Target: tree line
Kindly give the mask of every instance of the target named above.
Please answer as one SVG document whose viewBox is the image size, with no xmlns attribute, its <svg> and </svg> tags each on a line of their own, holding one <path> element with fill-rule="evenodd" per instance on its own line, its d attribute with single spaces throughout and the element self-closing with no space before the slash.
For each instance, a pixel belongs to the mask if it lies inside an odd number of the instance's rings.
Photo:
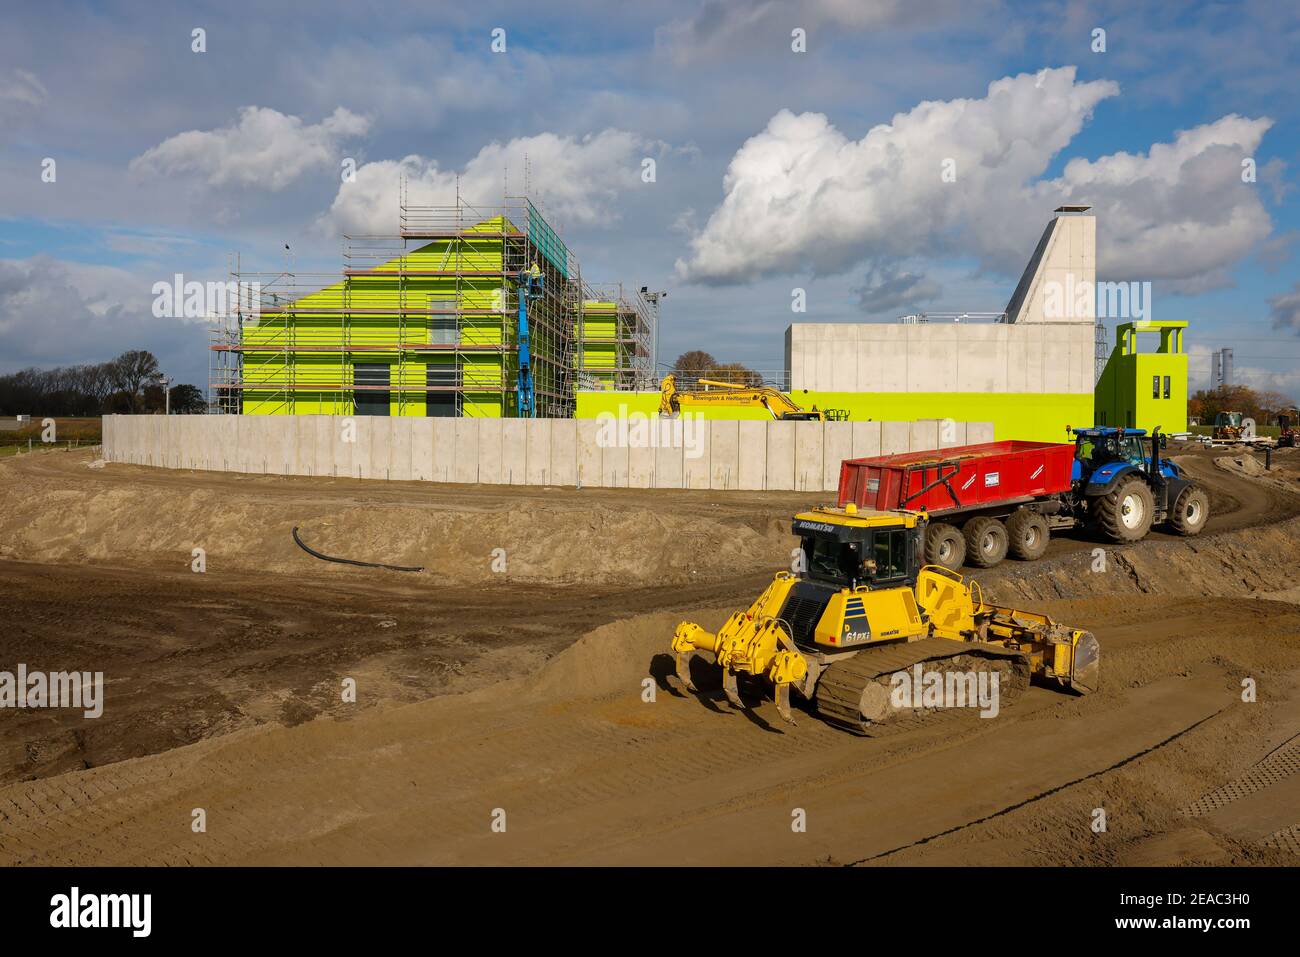
<svg viewBox="0 0 1300 957">
<path fill-rule="evenodd" d="M 1202 424 L 1212 425 L 1219 412 L 1236 412 L 1253 419 L 1259 425 L 1274 425 L 1278 413 L 1296 407 L 1297 403 L 1291 396 L 1275 391 L 1258 391 L 1243 385 L 1228 385 L 1210 389 L 1202 389 L 1192 395 L 1188 403 L 1188 415 L 1199 419 Z"/>
<path fill-rule="evenodd" d="M 700 350 L 693 350 L 682 354 L 675 362 L 672 371 L 677 378 L 679 388 L 695 388 L 700 379 L 708 379 L 748 387 L 763 386 L 763 378 L 759 373 L 740 363 L 721 363 L 710 354 Z"/>
<path fill-rule="evenodd" d="M 44 369 L 30 368 L 0 377 L 0 416 L 28 414 L 34 417 L 90 417 L 114 413 L 150 413 L 164 411 L 170 395 L 170 411 L 174 414 L 198 414 L 206 411 L 206 403 L 200 390 L 192 384 L 177 384 L 164 392 L 165 379 L 157 358 L 147 350 L 130 350 L 109 361 Z"/>
</svg>

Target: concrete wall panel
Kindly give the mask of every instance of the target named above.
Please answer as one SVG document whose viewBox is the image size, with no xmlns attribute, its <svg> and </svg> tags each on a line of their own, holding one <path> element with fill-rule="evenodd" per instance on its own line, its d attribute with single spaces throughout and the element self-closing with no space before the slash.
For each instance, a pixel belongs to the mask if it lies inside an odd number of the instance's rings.
<svg viewBox="0 0 1300 957">
<path fill-rule="evenodd" d="M 823 486 L 824 454 L 824 424 L 820 422 L 795 422 L 795 489 L 801 491 L 821 491 Z"/>
<path fill-rule="evenodd" d="M 506 462 L 507 435 L 517 431 L 522 432 L 522 420 L 480 419 L 458 420 L 472 423 L 477 433 L 477 453 L 475 478 L 469 480 L 484 484 L 505 484 L 509 482 L 513 471 L 517 470 L 522 483 L 524 464 L 524 449 L 522 441 L 514 436 L 511 445 L 518 457 L 518 462 Z"/>
<path fill-rule="evenodd" d="M 763 490 L 766 486 L 767 460 L 767 441 L 768 423 L 761 421 L 748 421 L 742 420 L 737 423 L 738 427 L 738 488 L 742 489 Z"/>
<path fill-rule="evenodd" d="M 479 479 L 480 420 L 459 418 L 453 419 L 454 427 L 455 458 L 452 472 L 454 481 L 458 483 L 476 483 Z M 499 432 L 494 432 L 490 439 L 494 437 L 499 439 Z M 499 456 L 499 442 L 495 454 Z"/>
<path fill-rule="evenodd" d="M 551 433 L 550 468 L 551 472 L 550 484 L 566 486 L 576 485 L 577 469 L 577 436 L 576 421 L 571 419 L 552 420 Z"/>
<path fill-rule="evenodd" d="M 433 427 L 433 470 L 436 481 L 452 482 L 456 474 L 456 442 L 457 424 L 462 420 L 451 418 L 436 417 L 432 419 Z"/>
<path fill-rule="evenodd" d="M 766 489 L 771 490 L 795 490 L 795 467 L 796 449 L 795 426 L 801 423 L 773 421 L 767 424 L 768 429 L 767 444 L 767 470 Z"/>
<path fill-rule="evenodd" d="M 634 488 L 653 488 L 655 479 L 657 450 L 650 441 L 642 441 L 634 444 L 629 448 L 628 465 L 628 486 Z"/>
<path fill-rule="evenodd" d="M 533 423 L 524 419 L 514 419 L 496 420 L 483 419 L 477 420 L 480 424 L 480 463 L 486 462 L 483 453 L 483 443 L 496 441 L 500 464 L 498 481 L 504 484 L 525 484 L 527 480 L 528 454 L 528 430 Z M 499 437 L 494 439 L 490 434 L 491 429 L 484 430 L 483 426 L 490 421 L 496 421 Z M 481 477 L 479 481 L 487 481 Z"/>
<path fill-rule="evenodd" d="M 427 417 L 411 418 L 411 479 L 430 482 L 434 479 L 433 458 L 433 420 Z"/>
<path fill-rule="evenodd" d="M 824 424 L 823 440 L 824 444 L 823 459 L 823 473 L 820 490 L 837 492 L 842 462 L 853 457 L 853 422 L 828 422 Z"/>
<path fill-rule="evenodd" d="M 664 440 L 672 435 L 669 430 L 662 427 L 670 424 L 668 420 L 657 420 L 660 427 L 657 435 L 658 441 L 655 452 L 655 488 L 685 488 L 686 479 L 684 451 L 682 445 L 674 445 L 669 441 Z"/>
<path fill-rule="evenodd" d="M 395 481 L 410 481 L 413 477 L 413 426 L 418 420 L 412 417 L 397 417 L 392 420 L 393 427 L 389 457 L 390 478 Z"/>
<path fill-rule="evenodd" d="M 527 484 L 537 486 L 551 484 L 551 471 L 550 454 L 552 430 L 552 419 L 535 419 L 527 421 L 526 450 L 526 471 L 525 480 Z"/>
<path fill-rule="evenodd" d="M 940 421 L 933 419 L 923 419 L 910 422 L 909 451 L 935 450 L 939 448 Z"/>
<path fill-rule="evenodd" d="M 739 420 L 715 420 L 709 422 L 709 463 L 710 473 L 709 488 L 722 490 L 739 488 L 740 459 L 739 450 Z"/>
<path fill-rule="evenodd" d="M 910 451 L 910 422 L 881 422 L 881 455 Z"/>
<path fill-rule="evenodd" d="M 852 422 L 852 458 L 858 458 L 875 457 L 881 454 L 881 424 L 878 420 L 869 422 Z"/>
<path fill-rule="evenodd" d="M 600 444 L 603 439 L 601 431 L 602 423 L 596 420 L 577 420 L 576 425 L 577 455 L 577 483 L 583 486 L 598 487 L 602 479 L 602 449 Z"/>
</svg>

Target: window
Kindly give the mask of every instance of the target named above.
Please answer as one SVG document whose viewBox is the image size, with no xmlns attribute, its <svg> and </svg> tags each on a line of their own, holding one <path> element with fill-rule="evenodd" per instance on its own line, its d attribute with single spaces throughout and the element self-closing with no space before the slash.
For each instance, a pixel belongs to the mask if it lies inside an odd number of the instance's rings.
<svg viewBox="0 0 1300 957">
<path fill-rule="evenodd" d="M 879 581 L 892 579 L 905 576 L 907 572 L 906 552 L 907 534 L 902 530 L 886 532 L 878 532 L 874 535 L 872 557 L 876 565 L 874 580 Z"/>
<path fill-rule="evenodd" d="M 458 403 L 459 393 L 453 390 L 458 384 L 458 371 L 455 363 L 430 363 L 426 368 L 426 415 L 434 417 L 455 417 L 458 413 Z"/>
<path fill-rule="evenodd" d="M 353 369 L 355 415 L 387 416 L 390 414 L 390 372 L 388 364 L 354 364 Z"/>
<path fill-rule="evenodd" d="M 1168 375 L 1163 378 L 1163 398 L 1169 399 L 1171 394 L 1171 379 Z"/>
<path fill-rule="evenodd" d="M 845 546 L 833 540 L 813 537 L 806 537 L 801 540 L 808 571 L 811 577 L 843 584 L 847 583 L 850 577 L 848 573 L 855 564 L 855 553 L 856 545 Z M 851 566 L 846 570 L 845 565 Z"/>
<path fill-rule="evenodd" d="M 1152 398 L 1157 400 L 1160 396 L 1160 376 L 1153 376 L 1153 389 Z"/>
<path fill-rule="evenodd" d="M 456 309 L 457 302 L 456 298 L 443 295 L 430 295 L 428 299 L 429 317 L 429 344 L 434 345 L 455 345 L 458 341 L 458 335 Z"/>
</svg>

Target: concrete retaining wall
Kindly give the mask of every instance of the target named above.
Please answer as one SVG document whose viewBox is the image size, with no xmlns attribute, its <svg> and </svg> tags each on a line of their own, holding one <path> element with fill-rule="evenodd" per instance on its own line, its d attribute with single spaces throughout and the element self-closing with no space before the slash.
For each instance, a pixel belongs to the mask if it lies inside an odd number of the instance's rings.
<svg viewBox="0 0 1300 957">
<path fill-rule="evenodd" d="M 465 483 L 607 487 L 835 491 L 841 459 L 994 440 L 992 424 L 920 420 L 913 422 L 803 422 L 634 419 L 622 422 L 603 420 L 527 420 L 317 416 L 110 416 L 103 419 L 103 454 L 106 461 L 180 469 Z"/>
</svg>

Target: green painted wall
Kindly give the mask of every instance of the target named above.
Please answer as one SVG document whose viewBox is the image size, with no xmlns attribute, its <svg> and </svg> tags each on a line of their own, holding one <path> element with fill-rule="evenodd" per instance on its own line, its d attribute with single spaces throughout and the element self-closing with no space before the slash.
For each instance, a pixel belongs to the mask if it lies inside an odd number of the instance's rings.
<svg viewBox="0 0 1300 957">
<path fill-rule="evenodd" d="M 1069 441 L 1065 426 L 1083 427 L 1092 424 L 1094 398 L 1090 394 L 889 393 L 844 393 L 797 391 L 790 395 L 802 408 L 844 408 L 849 410 L 849 421 L 903 421 L 951 418 L 958 421 L 986 421 L 994 423 L 996 440 Z M 619 414 L 620 406 L 626 407 L 627 412 L 658 415 L 659 393 L 608 393 L 583 391 L 577 394 L 577 418 L 595 418 L 602 413 Z M 737 409 L 714 409 L 704 413 L 708 418 L 729 419 L 764 419 L 770 417 L 761 410 Z"/>
<path fill-rule="evenodd" d="M 1182 350 L 1181 335 L 1187 323 L 1151 321 L 1125 324 L 1117 327 L 1117 341 L 1096 388 L 1095 415 L 1098 424 L 1146 429 L 1149 433 L 1155 426 L 1168 433 L 1187 431 L 1188 357 Z M 1161 339 L 1157 352 L 1137 353 L 1137 335 L 1158 333 Z"/>
<path fill-rule="evenodd" d="M 425 416 L 428 367 L 453 367 L 452 355 L 396 350 L 397 341 L 434 344 L 448 333 L 434 329 L 435 316 L 407 313 L 402 334 L 397 306 L 426 308 L 431 301 L 473 309 L 491 310 L 495 313 L 465 317 L 458 337 L 462 346 L 493 346 L 514 337 L 514 309 L 500 314 L 503 292 L 510 302 L 513 283 L 498 277 L 448 277 L 407 277 L 401 289 L 397 259 L 375 267 L 376 276 L 355 276 L 295 300 L 291 312 L 275 313 L 265 304 L 258 325 L 243 328 L 245 414 L 352 414 L 353 363 L 388 364 L 392 415 Z M 513 402 L 502 390 L 517 374 L 514 354 L 488 351 L 465 353 L 460 372 L 467 387 L 461 414 L 496 417 L 513 413 Z M 405 253 L 406 269 L 427 270 L 502 270 L 502 240 L 498 238 L 438 240 Z M 502 223 L 500 217 L 474 226 L 469 232 L 501 233 Z M 534 352 L 547 350 L 543 330 L 534 330 Z M 347 353 L 343 352 L 345 329 L 341 309 L 352 310 L 346 324 Z M 360 310 L 381 310 L 369 315 Z"/>
</svg>

